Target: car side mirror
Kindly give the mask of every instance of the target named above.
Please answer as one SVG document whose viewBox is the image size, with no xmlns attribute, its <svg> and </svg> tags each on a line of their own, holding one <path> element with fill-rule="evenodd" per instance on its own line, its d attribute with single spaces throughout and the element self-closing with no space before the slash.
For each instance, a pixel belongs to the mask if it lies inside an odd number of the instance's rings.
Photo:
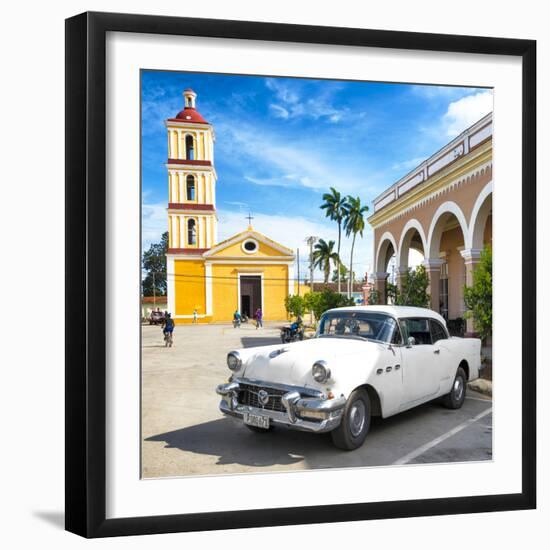
<svg viewBox="0 0 550 550">
<path fill-rule="evenodd" d="M 407 347 L 409 348 L 415 345 L 416 345 L 416 340 L 414 337 L 410 336 L 407 339 Z"/>
</svg>

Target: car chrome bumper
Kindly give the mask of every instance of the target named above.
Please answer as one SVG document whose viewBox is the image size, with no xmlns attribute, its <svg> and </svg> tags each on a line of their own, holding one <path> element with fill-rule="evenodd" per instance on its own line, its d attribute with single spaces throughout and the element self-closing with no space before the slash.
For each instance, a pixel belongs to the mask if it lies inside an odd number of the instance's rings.
<svg viewBox="0 0 550 550">
<path fill-rule="evenodd" d="M 271 422 L 276 425 L 284 425 L 292 429 L 319 433 L 331 431 L 339 426 L 346 401 L 343 396 L 336 398 L 329 399 L 322 397 L 305 397 L 300 394 L 299 388 L 293 389 L 289 386 L 289 390 L 281 397 L 281 401 L 286 411 L 284 412 L 238 403 L 238 397 L 240 386 L 238 380 L 217 386 L 216 391 L 222 398 L 218 407 L 222 413 L 239 418 L 243 418 L 245 413 L 249 413 L 269 417 Z M 267 383 L 262 385 L 269 387 Z"/>
</svg>

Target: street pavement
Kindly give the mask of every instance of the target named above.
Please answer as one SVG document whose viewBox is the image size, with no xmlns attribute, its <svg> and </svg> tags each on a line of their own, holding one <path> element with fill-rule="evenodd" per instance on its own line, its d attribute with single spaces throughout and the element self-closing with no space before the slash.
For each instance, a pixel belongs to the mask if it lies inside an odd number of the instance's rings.
<svg viewBox="0 0 550 550">
<path fill-rule="evenodd" d="M 175 327 L 173 348 L 165 348 L 160 327 L 143 325 L 142 330 L 142 474 L 144 478 L 295 470 L 328 468 L 490 460 L 492 456 L 492 401 L 483 395 L 468 391 L 466 400 L 461 410 L 447 410 L 435 401 L 386 419 L 374 418 L 364 446 L 352 452 L 341 451 L 332 445 L 330 434 L 312 434 L 281 428 L 259 434 L 249 431 L 238 419 L 225 417 L 218 410 L 219 397 L 215 393 L 216 385 L 227 380 L 230 373 L 226 366 L 226 353 L 232 349 L 279 343 L 279 332 L 275 323 L 257 331 L 252 324 L 245 324 L 237 330 L 230 325 L 188 325 Z"/>
</svg>

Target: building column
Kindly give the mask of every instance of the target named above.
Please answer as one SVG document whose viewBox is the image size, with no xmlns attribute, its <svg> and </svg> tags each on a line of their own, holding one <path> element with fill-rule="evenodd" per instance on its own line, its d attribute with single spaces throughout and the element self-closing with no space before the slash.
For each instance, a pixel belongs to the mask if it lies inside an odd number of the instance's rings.
<svg viewBox="0 0 550 550">
<path fill-rule="evenodd" d="M 479 249 L 465 249 L 460 252 L 464 260 L 466 275 L 466 286 L 473 286 L 473 277 L 474 271 L 478 263 L 479 263 L 482 251 Z M 474 321 L 473 318 L 468 318 L 466 324 L 466 336 L 471 336 L 475 335 Z"/>
<path fill-rule="evenodd" d="M 428 287 L 430 295 L 430 308 L 438 313 L 440 312 L 440 279 L 441 267 L 445 260 L 433 258 L 431 259 L 427 259 L 423 262 L 429 277 L 429 287 Z"/>
<path fill-rule="evenodd" d="M 396 285 L 400 293 L 401 292 L 402 292 L 403 287 L 403 283 L 405 279 L 405 277 L 408 272 L 408 267 L 399 267 L 398 269 L 397 267 L 396 278 Z"/>
<path fill-rule="evenodd" d="M 175 284 L 175 262 L 173 256 L 167 255 L 167 306 L 168 312 L 172 315 L 172 319 L 176 317 L 176 307 Z"/>
<path fill-rule="evenodd" d="M 389 273 L 385 272 L 379 272 L 373 274 L 374 278 L 374 288 L 378 293 L 379 297 L 378 302 L 380 304 L 386 304 L 387 299 L 386 292 L 386 283 Z"/>
</svg>

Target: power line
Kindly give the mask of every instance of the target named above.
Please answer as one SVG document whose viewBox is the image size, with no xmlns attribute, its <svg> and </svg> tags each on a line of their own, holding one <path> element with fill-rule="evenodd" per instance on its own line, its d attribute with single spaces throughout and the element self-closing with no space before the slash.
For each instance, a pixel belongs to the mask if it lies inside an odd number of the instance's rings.
<svg viewBox="0 0 550 550">
<path fill-rule="evenodd" d="M 145 271 L 141 273 L 163 275 L 168 278 L 170 277 L 175 278 L 206 279 L 220 279 L 234 281 L 241 276 L 247 277 L 247 272 L 240 272 L 235 276 L 208 275 L 196 274 L 171 274 L 169 277 L 166 273 L 158 272 L 151 272 Z M 300 281 L 302 283 L 307 280 L 309 284 L 310 281 L 304 277 L 305 278 L 291 277 L 261 277 L 265 281 L 292 281 L 296 282 Z M 312 281 L 316 284 L 333 284 L 332 280 L 325 283 L 324 279 L 315 279 Z"/>
</svg>

